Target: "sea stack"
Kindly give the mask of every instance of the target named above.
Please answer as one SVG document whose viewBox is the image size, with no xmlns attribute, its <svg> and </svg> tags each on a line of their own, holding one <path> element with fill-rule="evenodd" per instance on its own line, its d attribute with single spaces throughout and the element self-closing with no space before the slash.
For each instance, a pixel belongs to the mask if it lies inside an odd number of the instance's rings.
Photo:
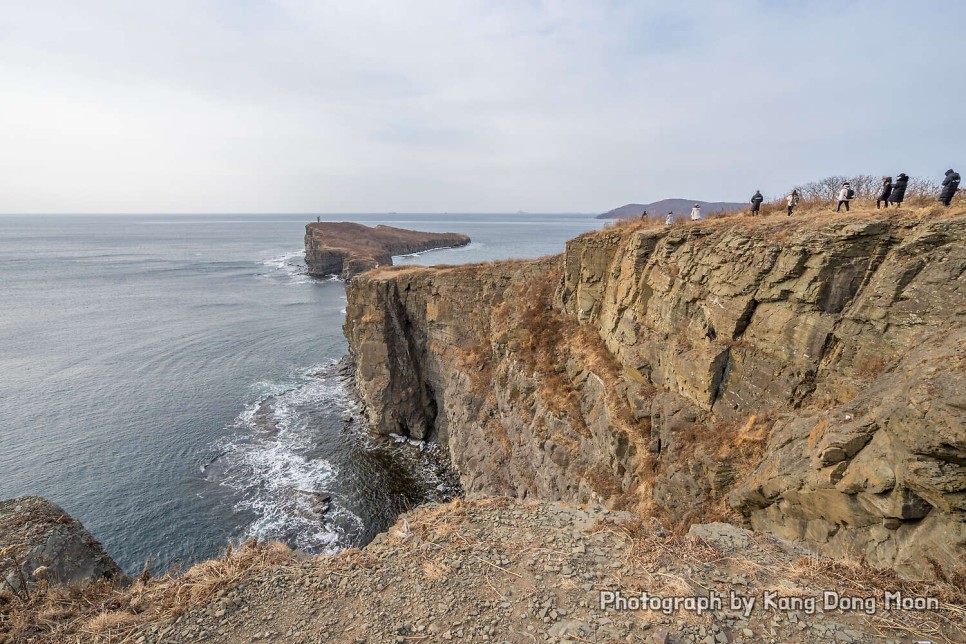
<svg viewBox="0 0 966 644">
<path fill-rule="evenodd" d="M 307 224 L 305 239 L 305 258 L 309 274 L 316 276 L 336 275 L 343 279 L 349 280 L 354 276 L 377 267 L 392 265 L 392 256 L 413 253 L 442 248 L 465 246 L 471 241 L 468 236 L 456 233 L 436 233 L 416 231 L 381 225 L 372 227 L 350 222 L 315 222 Z"/>
</svg>

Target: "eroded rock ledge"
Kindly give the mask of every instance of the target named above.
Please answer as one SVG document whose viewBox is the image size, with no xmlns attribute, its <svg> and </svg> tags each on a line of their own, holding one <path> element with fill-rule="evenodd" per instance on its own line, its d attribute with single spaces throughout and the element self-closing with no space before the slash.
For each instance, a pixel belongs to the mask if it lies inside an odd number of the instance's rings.
<svg viewBox="0 0 966 644">
<path fill-rule="evenodd" d="M 471 242 L 468 236 L 456 233 L 433 233 L 409 230 L 382 225 L 372 227 L 350 222 L 318 222 L 307 224 L 305 238 L 306 262 L 309 274 L 318 276 L 337 275 L 344 279 L 349 279 L 358 274 L 376 267 L 392 265 L 392 256 L 426 251 L 439 248 L 464 246 Z"/>
<path fill-rule="evenodd" d="M 966 212 L 852 213 L 848 218 L 815 213 L 792 221 L 729 219 L 664 229 L 627 226 L 585 235 L 569 242 L 565 255 L 537 261 L 461 267 L 388 269 L 372 272 L 350 283 L 345 331 L 357 370 L 357 386 L 375 430 L 437 440 L 447 446 L 467 492 L 579 502 L 596 501 L 659 516 L 678 526 L 720 518 L 751 526 L 835 557 L 859 557 L 909 576 L 932 576 L 935 565 L 952 569 L 962 561 L 966 539 L 966 235 Z"/>
</svg>

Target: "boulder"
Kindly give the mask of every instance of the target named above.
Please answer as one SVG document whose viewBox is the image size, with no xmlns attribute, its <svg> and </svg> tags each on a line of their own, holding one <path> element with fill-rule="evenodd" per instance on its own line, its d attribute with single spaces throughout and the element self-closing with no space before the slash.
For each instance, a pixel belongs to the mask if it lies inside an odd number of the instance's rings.
<svg viewBox="0 0 966 644">
<path fill-rule="evenodd" d="M 0 579 L 5 581 L 6 590 L 13 589 L 19 591 L 26 582 L 28 586 L 41 580 L 62 584 L 88 584 L 99 579 L 124 580 L 124 573 L 85 527 L 57 505 L 41 497 L 29 496 L 0 501 Z"/>
</svg>

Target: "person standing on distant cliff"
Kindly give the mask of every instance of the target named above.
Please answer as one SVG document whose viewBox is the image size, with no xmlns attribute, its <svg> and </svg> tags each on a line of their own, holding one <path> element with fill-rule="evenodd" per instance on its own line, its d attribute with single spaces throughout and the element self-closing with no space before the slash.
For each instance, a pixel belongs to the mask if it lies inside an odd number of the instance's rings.
<svg viewBox="0 0 966 644">
<path fill-rule="evenodd" d="M 876 208 L 880 209 L 880 203 L 884 203 L 887 209 L 893 186 L 891 177 L 884 177 L 882 181 L 882 188 L 876 200 Z"/>
<path fill-rule="evenodd" d="M 645 221 L 647 218 L 648 214 L 646 210 L 644 211 L 643 211 L 640 217 L 641 221 Z"/>
<path fill-rule="evenodd" d="M 890 197 L 890 202 L 896 204 L 897 208 L 900 207 L 903 201 L 909 178 L 905 173 L 900 173 L 897 177 L 892 189 Z"/>
<path fill-rule="evenodd" d="M 752 205 L 752 215 L 758 215 L 760 211 L 760 206 L 763 201 L 763 197 L 759 190 L 756 190 L 756 192 L 751 199 L 750 202 Z"/>
<path fill-rule="evenodd" d="M 673 222 L 673 211 L 668 211 L 667 216 L 665 221 L 665 225 L 671 225 Z"/>
<path fill-rule="evenodd" d="M 945 177 L 942 183 L 942 190 L 939 199 L 942 204 L 947 208 L 951 206 L 951 202 L 957 191 L 961 180 L 961 175 L 950 168 L 945 174 Z"/>
<path fill-rule="evenodd" d="M 696 203 L 692 209 L 690 215 L 690 221 L 700 221 L 702 218 L 700 208 L 700 204 Z"/>
<path fill-rule="evenodd" d="M 855 194 L 851 187 L 849 182 L 844 182 L 838 194 L 838 202 L 834 212 L 840 212 L 840 208 L 844 204 L 847 213 L 850 209 L 849 201 L 855 196 Z"/>
<path fill-rule="evenodd" d="M 790 216 L 792 215 L 794 207 L 798 204 L 800 200 L 800 196 L 796 189 L 791 192 L 786 199 L 787 205 L 787 215 Z"/>
</svg>

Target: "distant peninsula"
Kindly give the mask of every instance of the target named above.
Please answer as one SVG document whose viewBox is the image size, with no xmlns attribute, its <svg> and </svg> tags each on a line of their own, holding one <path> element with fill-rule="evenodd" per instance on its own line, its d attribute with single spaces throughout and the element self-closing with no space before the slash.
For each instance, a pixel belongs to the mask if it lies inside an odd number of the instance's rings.
<svg viewBox="0 0 966 644">
<path fill-rule="evenodd" d="M 646 211 L 652 217 L 664 217 L 669 211 L 675 215 L 689 214 L 694 204 L 699 204 L 704 214 L 737 212 L 745 208 L 750 208 L 749 203 L 727 202 L 708 202 L 699 200 L 675 198 L 670 198 L 646 204 L 627 204 L 604 213 L 597 215 L 596 219 L 614 219 L 638 217 Z"/>
<path fill-rule="evenodd" d="M 435 233 L 416 231 L 381 225 L 372 227 L 350 222 L 318 222 L 307 224 L 305 238 L 305 259 L 309 274 L 315 276 L 336 275 L 347 280 L 361 273 L 379 266 L 392 265 L 392 256 L 426 251 L 440 248 L 466 246 L 471 241 L 468 236 L 456 233 Z"/>
</svg>

